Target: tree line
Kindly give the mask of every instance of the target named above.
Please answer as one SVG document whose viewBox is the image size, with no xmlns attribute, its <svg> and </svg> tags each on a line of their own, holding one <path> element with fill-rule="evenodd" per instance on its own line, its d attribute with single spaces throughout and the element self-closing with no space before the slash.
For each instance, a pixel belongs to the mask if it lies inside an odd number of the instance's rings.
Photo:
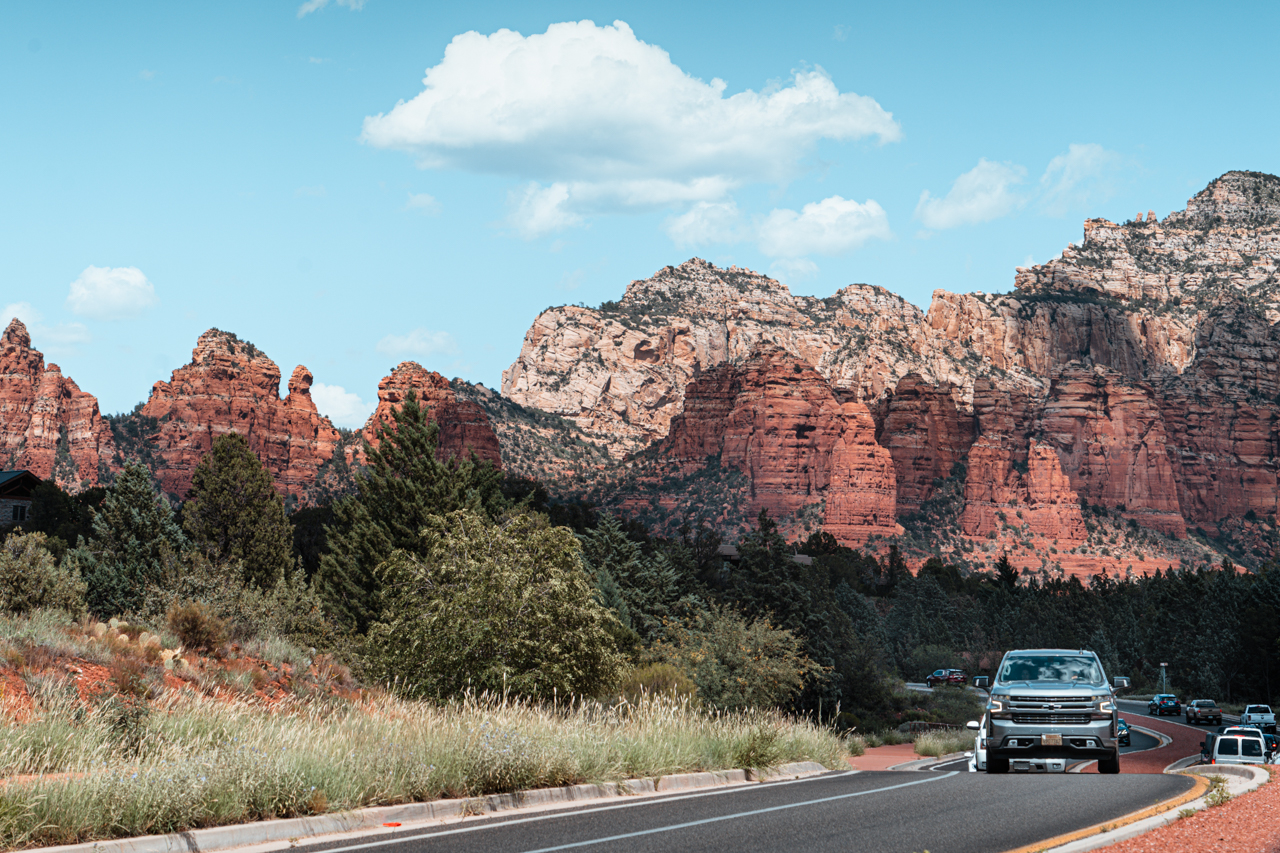
<svg viewBox="0 0 1280 853">
<path fill-rule="evenodd" d="M 1092 648 L 1112 675 L 1130 675 L 1139 689 L 1154 684 L 1164 661 L 1179 691 L 1225 701 L 1269 700 L 1280 679 L 1280 571 L 1272 564 L 1253 574 L 1230 567 L 1169 570 L 1133 580 L 1022 580 L 1004 559 L 991 574 L 969 573 L 934 557 L 913 575 L 895 546 L 882 558 L 840 545 L 827 533 L 789 544 L 765 512 L 727 560 L 718 535 L 705 525 L 688 525 L 674 538 L 653 537 L 641 526 L 579 504 L 552 502 L 541 487 L 471 458 L 436 459 L 439 428 L 412 396 L 378 434 L 352 496 L 289 515 L 267 472 L 240 435 L 220 436 L 194 472 L 190 493 L 177 508 L 157 492 L 147 469 L 128 465 L 109 487 L 67 496 L 50 482 L 37 488 L 30 522 L 0 542 L 0 607 L 15 613 L 45 606 L 183 630 L 205 644 L 270 633 L 351 661 L 366 680 L 407 695 L 442 700 L 468 689 L 543 698 L 571 695 L 626 696 L 655 688 L 685 693 L 714 708 L 777 706 L 863 731 L 940 713 L 899 687 L 943 666 L 989 673 L 1005 649 L 1023 647 Z"/>
</svg>

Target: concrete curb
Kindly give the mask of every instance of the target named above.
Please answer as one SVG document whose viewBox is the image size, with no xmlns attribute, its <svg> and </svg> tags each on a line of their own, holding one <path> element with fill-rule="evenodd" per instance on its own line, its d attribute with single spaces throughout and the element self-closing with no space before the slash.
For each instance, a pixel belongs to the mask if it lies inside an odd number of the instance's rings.
<svg viewBox="0 0 1280 853">
<path fill-rule="evenodd" d="M 1136 837 L 1177 820 L 1183 810 L 1202 810 L 1208 807 L 1203 796 L 1179 807 L 1175 806 L 1161 813 L 1124 826 L 1044 850 L 1044 853 L 1083 853 Z M 1268 770 L 1250 765 L 1205 765 L 1189 772 L 1206 777 L 1220 775 L 1227 779 L 1228 791 L 1233 797 L 1254 790 L 1270 778 Z"/>
<path fill-rule="evenodd" d="M 41 853 L 200 853 L 246 846 L 373 830 L 382 831 L 385 824 L 402 825 L 496 813 L 519 808 L 542 807 L 573 802 L 791 779 L 828 772 L 825 766 L 812 761 L 782 764 L 774 768 L 688 773 L 602 784 L 587 784 L 522 791 L 478 797 L 376 807 L 310 817 L 263 821 L 176 833 L 40 848 Z"/>
<path fill-rule="evenodd" d="M 925 770 L 934 765 L 945 763 L 965 758 L 968 753 L 958 752 L 936 757 L 929 757 L 899 764 L 885 769 L 892 771 L 916 771 Z"/>
</svg>

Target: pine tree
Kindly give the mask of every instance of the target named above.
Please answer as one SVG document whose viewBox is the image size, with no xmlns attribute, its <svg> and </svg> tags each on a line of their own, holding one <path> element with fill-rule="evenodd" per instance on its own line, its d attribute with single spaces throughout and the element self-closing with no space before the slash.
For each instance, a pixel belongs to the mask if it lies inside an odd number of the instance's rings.
<svg viewBox="0 0 1280 853">
<path fill-rule="evenodd" d="M 381 616 L 381 585 L 374 570 L 396 550 L 420 555 L 424 546 L 422 532 L 432 518 L 467 507 L 496 518 L 509 506 L 502 493 L 502 474 L 489 463 L 474 458 L 440 460 L 436 457 L 439 430 L 411 389 L 400 409 L 394 413 L 394 423 L 379 425 L 377 448 L 364 444 L 368 470 L 357 482 L 357 493 L 334 506 L 334 524 L 325 528 L 329 551 L 322 557 L 317 581 L 328 612 L 345 625 L 363 633 Z"/>
<path fill-rule="evenodd" d="M 239 560 L 243 568 L 243 580 L 246 585 L 267 589 L 292 568 L 292 527 L 286 515 L 283 501 L 276 491 L 270 474 L 252 451 L 244 437 L 236 433 L 229 433 L 218 438 L 193 473 L 191 489 L 182 513 L 183 528 L 195 546 L 216 564 Z"/>
<path fill-rule="evenodd" d="M 87 543 L 81 542 L 69 554 L 81 571 L 88 587 L 86 598 L 91 611 L 103 618 L 138 611 L 146 597 L 148 586 L 156 584 L 189 545 L 167 501 L 154 490 L 149 472 L 142 465 L 130 464 L 117 477 L 94 517 L 92 538 Z"/>
<path fill-rule="evenodd" d="M 999 583 L 1005 588 L 1009 590 L 1016 589 L 1019 576 L 1019 572 L 1011 564 L 1006 554 L 1003 552 L 995 567 L 996 577 Z"/>
</svg>

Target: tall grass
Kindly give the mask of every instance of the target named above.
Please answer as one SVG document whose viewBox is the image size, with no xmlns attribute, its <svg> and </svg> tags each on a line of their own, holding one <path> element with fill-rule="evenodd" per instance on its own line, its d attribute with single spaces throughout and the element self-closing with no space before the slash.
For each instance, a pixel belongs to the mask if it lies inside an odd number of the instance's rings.
<svg viewBox="0 0 1280 853">
<path fill-rule="evenodd" d="M 468 697 L 443 707 L 381 696 L 361 704 L 320 697 L 288 701 L 272 710 L 246 702 L 217 701 L 189 694 L 169 697 L 138 718 L 109 702 L 87 711 L 68 693 L 49 688 L 41 697 L 36 720 L 0 729 L 0 776 L 44 774 L 34 781 L 10 782 L 0 787 L 0 848 L 68 843 L 437 798 L 471 796 L 529 788 L 811 760 L 836 768 L 846 755 L 847 743 L 827 730 L 771 712 L 718 715 L 703 713 L 687 703 L 652 698 L 615 707 L 586 702 L 553 708 L 490 697 Z"/>
<path fill-rule="evenodd" d="M 975 742 L 975 734 L 972 730 L 963 729 L 952 731 L 936 731 L 921 733 L 916 737 L 914 748 L 917 755 L 935 757 L 972 750 Z"/>
</svg>

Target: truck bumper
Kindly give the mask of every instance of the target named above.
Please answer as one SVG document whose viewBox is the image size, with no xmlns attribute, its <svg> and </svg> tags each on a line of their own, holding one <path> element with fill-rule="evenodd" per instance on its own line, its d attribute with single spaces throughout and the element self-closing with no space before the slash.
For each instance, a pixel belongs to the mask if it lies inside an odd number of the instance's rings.
<svg viewBox="0 0 1280 853">
<path fill-rule="evenodd" d="M 1060 725 L 1021 724 L 999 720 L 992 720 L 987 747 L 989 756 L 1008 758 L 1011 762 L 1053 759 L 1083 760 L 1110 757 L 1118 748 L 1118 740 L 1113 733 L 1113 721 L 1104 719 L 1087 724 L 1065 726 Z"/>
</svg>

